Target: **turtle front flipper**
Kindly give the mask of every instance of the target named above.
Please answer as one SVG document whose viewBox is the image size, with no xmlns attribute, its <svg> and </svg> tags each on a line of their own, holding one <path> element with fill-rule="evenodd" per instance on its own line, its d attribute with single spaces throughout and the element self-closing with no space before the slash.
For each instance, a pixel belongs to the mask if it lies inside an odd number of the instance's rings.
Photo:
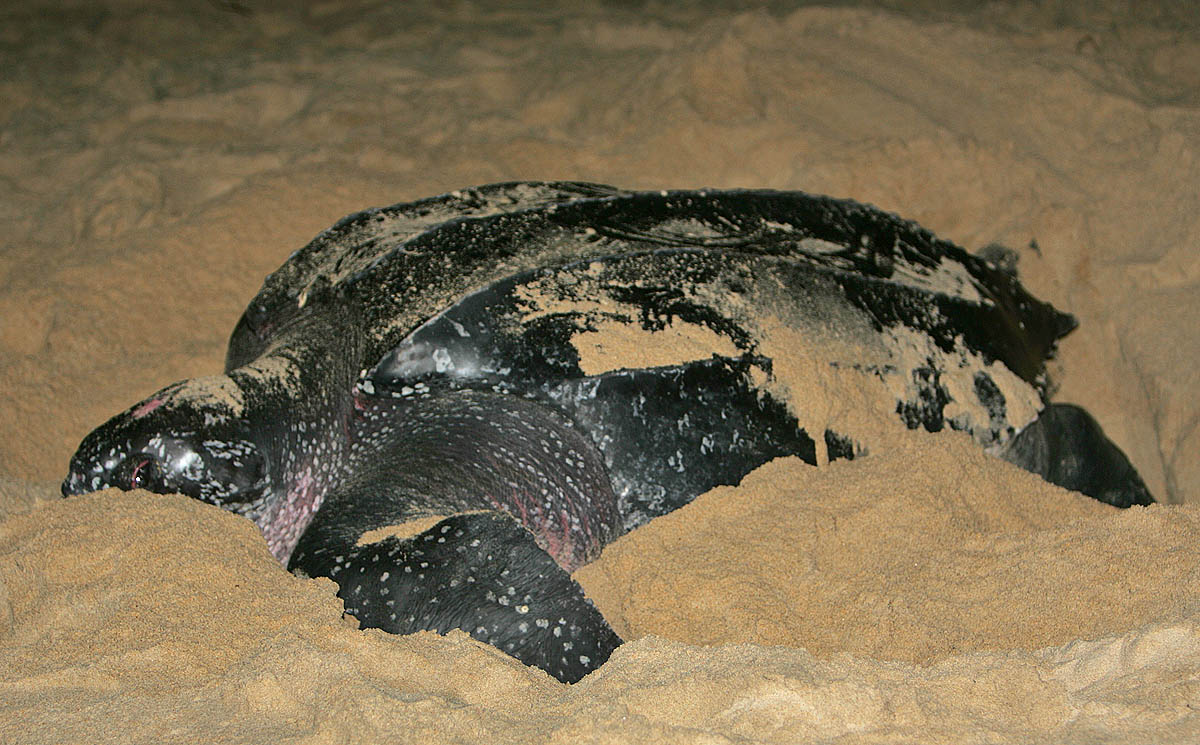
<svg viewBox="0 0 1200 745">
<path fill-rule="evenodd" d="M 1080 407 L 1064 404 L 1050 404 L 998 453 L 1000 457 L 1059 486 L 1082 493 L 1103 502 L 1119 507 L 1151 504 L 1155 501 L 1126 455 L 1105 434 L 1096 420 Z"/>
<path fill-rule="evenodd" d="M 572 684 L 605 662 L 621 641 L 571 576 L 537 545 L 534 535 L 506 512 L 486 511 L 448 516 L 422 532 L 402 539 L 393 535 L 373 543 L 330 545 L 327 541 L 302 538 L 288 568 L 312 576 L 328 576 L 337 583 L 347 611 L 363 625 L 402 635 L 426 629 L 442 633 L 458 628 L 525 663 L 543 669 L 561 681 Z M 329 535 L 318 526 L 326 512 L 320 512 L 314 524 L 315 534 Z"/>
</svg>

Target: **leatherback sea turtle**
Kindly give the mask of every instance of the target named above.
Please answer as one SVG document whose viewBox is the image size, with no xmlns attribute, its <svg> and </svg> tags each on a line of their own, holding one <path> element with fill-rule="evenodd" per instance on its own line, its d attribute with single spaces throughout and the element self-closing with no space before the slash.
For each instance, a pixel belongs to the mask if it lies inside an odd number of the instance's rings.
<svg viewBox="0 0 1200 745">
<path fill-rule="evenodd" d="M 803 407 L 804 380 L 781 380 L 784 353 L 806 355 L 823 384 L 854 387 L 853 407 L 874 399 L 888 420 L 912 428 L 964 430 L 993 452 L 1053 481 L 1122 507 L 1153 501 L 1128 461 L 1081 409 L 1045 404 L 1045 362 L 1075 320 L 1030 296 L 1010 274 L 906 221 L 863 204 L 794 192 L 760 191 L 629 192 L 587 183 L 504 183 L 351 215 L 317 237 L 269 276 L 232 333 L 225 374 L 176 382 L 111 419 L 85 438 L 70 464 L 64 496 L 115 486 L 189 495 L 255 520 L 274 555 L 297 573 L 334 578 L 348 611 L 364 625 L 399 633 L 458 628 L 568 682 L 603 664 L 620 640 L 569 575 L 619 535 L 779 456 L 796 455 L 814 464 L 865 453 L 872 443 Z M 632 361 L 612 357 L 621 343 L 645 354 Z"/>
</svg>

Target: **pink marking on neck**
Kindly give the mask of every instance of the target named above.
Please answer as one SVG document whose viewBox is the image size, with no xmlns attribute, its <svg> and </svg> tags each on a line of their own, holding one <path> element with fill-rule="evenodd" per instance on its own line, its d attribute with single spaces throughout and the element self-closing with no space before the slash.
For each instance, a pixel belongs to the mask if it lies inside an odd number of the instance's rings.
<svg viewBox="0 0 1200 745">
<path fill-rule="evenodd" d="M 132 415 L 135 419 L 143 417 L 160 407 L 167 400 L 163 398 L 152 398 L 140 404 L 132 410 Z"/>
<path fill-rule="evenodd" d="M 285 567 L 303 532 L 310 522 L 323 501 L 324 494 L 318 487 L 308 468 L 304 470 L 295 484 L 280 501 L 276 508 L 259 522 L 260 529 L 267 541 L 270 551 Z"/>
</svg>

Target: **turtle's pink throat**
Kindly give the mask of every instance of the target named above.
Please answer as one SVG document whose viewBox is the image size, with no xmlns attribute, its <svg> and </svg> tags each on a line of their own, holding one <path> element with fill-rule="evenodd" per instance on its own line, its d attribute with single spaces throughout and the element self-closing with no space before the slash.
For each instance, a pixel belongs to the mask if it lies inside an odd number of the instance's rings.
<svg viewBox="0 0 1200 745">
<path fill-rule="evenodd" d="M 256 521 L 268 544 L 269 550 L 282 564 L 286 565 L 300 538 L 323 501 L 325 491 L 314 476 L 310 466 L 302 470 L 294 480 L 286 493 L 264 514 L 259 517 Z"/>
</svg>

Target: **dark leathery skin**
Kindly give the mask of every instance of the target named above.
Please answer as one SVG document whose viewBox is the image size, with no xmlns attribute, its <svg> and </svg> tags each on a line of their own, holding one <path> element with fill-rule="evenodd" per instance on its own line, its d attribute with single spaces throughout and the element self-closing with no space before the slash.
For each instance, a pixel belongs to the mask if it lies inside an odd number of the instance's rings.
<svg viewBox="0 0 1200 745">
<path fill-rule="evenodd" d="M 382 628 L 398 635 L 423 630 L 445 632 L 458 628 L 566 682 L 574 682 L 604 663 L 621 641 L 574 580 L 533 540 L 532 535 L 507 512 L 477 512 L 450 516 L 422 533 L 405 539 L 390 537 L 359 547 L 348 546 L 339 554 L 323 550 L 313 555 L 299 549 L 290 569 L 312 576 L 330 576 L 337 584 L 346 609 L 365 628 Z"/>
<path fill-rule="evenodd" d="M 591 440 L 560 413 L 528 399 L 479 391 L 463 390 L 396 397 L 385 396 L 362 397 L 352 419 L 347 478 L 326 496 L 324 509 L 300 542 L 297 552 L 313 546 L 343 545 L 358 540 L 364 526 L 398 524 L 415 518 L 487 509 L 507 512 L 529 531 L 558 564 L 570 572 L 597 557 L 602 547 L 623 532 L 614 496 L 599 455 Z"/>
</svg>

